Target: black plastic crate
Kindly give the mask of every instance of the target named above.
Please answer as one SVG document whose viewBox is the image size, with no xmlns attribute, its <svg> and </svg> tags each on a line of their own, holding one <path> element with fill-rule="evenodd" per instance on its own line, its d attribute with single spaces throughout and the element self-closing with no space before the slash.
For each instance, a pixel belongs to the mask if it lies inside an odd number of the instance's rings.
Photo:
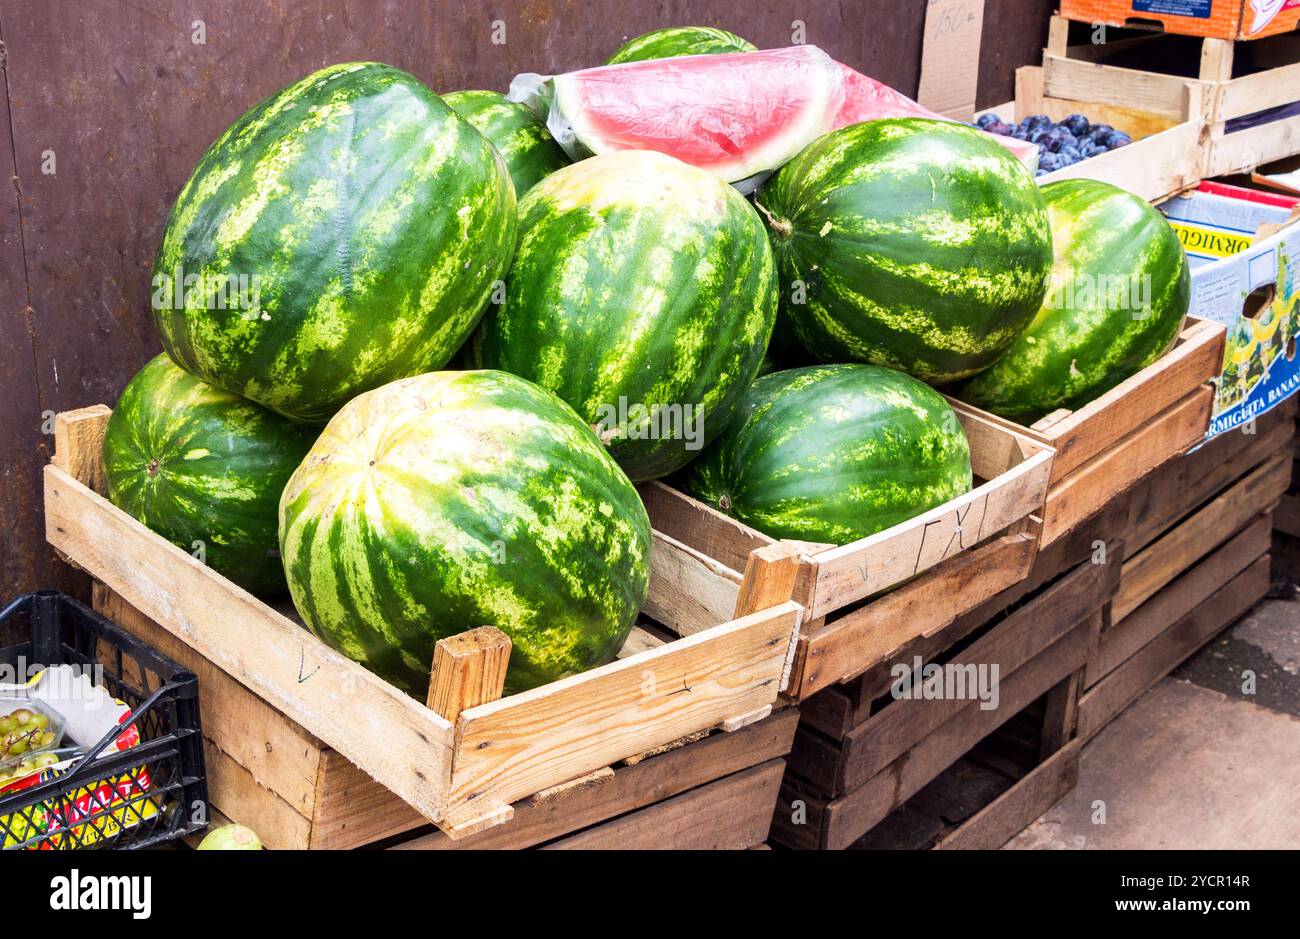
<svg viewBox="0 0 1300 939">
<path fill-rule="evenodd" d="M 87 670 L 93 681 L 132 709 L 132 714 L 96 743 L 72 771 L 23 790 L 0 796 L 0 844 L 12 849 L 142 848 L 164 844 L 207 826 L 208 806 L 199 709 L 197 677 L 72 598 L 51 590 L 19 596 L 0 612 L 0 634 L 29 636 L 27 641 L 0 650 L 0 665 L 17 668 L 21 662 L 30 674 L 39 666 L 69 665 Z M 111 756 L 95 759 L 132 723 L 141 737 L 138 745 Z"/>
</svg>

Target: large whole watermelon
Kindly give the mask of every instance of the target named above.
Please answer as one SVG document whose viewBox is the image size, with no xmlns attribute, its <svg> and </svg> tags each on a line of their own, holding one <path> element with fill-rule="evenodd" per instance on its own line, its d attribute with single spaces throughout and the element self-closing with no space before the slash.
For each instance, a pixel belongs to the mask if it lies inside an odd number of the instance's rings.
<svg viewBox="0 0 1300 939">
<path fill-rule="evenodd" d="M 507 100 L 501 93 L 488 90 L 472 90 L 443 94 L 443 100 L 493 144 L 505 160 L 517 196 L 521 197 L 541 179 L 558 169 L 569 164 L 569 160 L 540 119 L 524 105 Z"/>
<path fill-rule="evenodd" d="M 977 130 L 955 123 L 903 117 L 853 124 L 820 137 L 780 170 L 756 199 L 768 222 L 780 272 L 783 316 L 777 330 L 788 330 L 817 361 L 861 361 L 891 366 L 936 384 L 966 377 L 990 365 L 1028 324 L 1042 303 L 1052 262 L 1052 244 L 1046 207 L 1032 175 L 1005 149 Z"/>
<path fill-rule="evenodd" d="M 108 496 L 113 503 L 179 547 L 202 558 L 213 569 L 253 593 L 265 596 L 285 592 L 285 583 L 277 540 L 277 505 L 283 487 L 314 441 L 318 430 L 288 420 L 253 403 L 197 379 L 177 367 L 163 354 L 154 358 L 128 383 L 106 427 L 103 450 Z"/>
<path fill-rule="evenodd" d="M 965 400 L 1026 425 L 1059 408 L 1077 409 L 1159 358 L 1175 342 L 1190 300 L 1190 273 L 1184 250 L 1164 216 L 1141 198 L 1104 182 L 1080 179 L 1057 182 L 1043 187 L 1054 236 L 1055 260 L 1047 298 L 1028 328 L 991 367 L 972 378 L 958 393 Z"/>
<path fill-rule="evenodd" d="M 486 623 L 502 629 L 513 641 L 506 691 L 518 691 L 605 663 L 619 650 L 647 593 L 651 534 L 647 515 L 634 488 L 591 431 L 568 406 L 528 381 L 498 371 L 444 371 L 401 380 L 355 398 L 332 419 L 285 489 L 280 503 L 280 543 L 293 601 L 309 628 L 325 641 L 413 695 L 425 696 L 436 640 Z"/>
<path fill-rule="evenodd" d="M 720 433 L 760 367 L 773 325 L 776 306 L 774 265 L 763 225 L 754 210 L 735 190 L 707 172 L 651 151 L 625 151 L 585 160 L 548 176 L 521 201 L 519 250 L 509 276 L 504 303 L 491 309 L 474 337 L 471 355 L 476 364 L 522 375 L 558 395 L 598 430 L 615 458 L 635 481 L 659 477 L 683 466 L 710 439 Z"/>
<path fill-rule="evenodd" d="M 154 266 L 154 316 L 166 349 L 176 363 L 197 376 L 300 421 L 322 423 L 352 396 L 389 381 L 441 367 L 469 335 L 510 259 L 515 240 L 515 199 L 505 164 L 491 145 L 429 89 L 407 73 L 375 62 L 327 67 L 273 95 L 242 116 L 206 152 L 173 207 Z"/>
<path fill-rule="evenodd" d="M 904 374 L 878 366 L 846 364 L 798 368 L 765 375 L 755 382 L 731 425 L 683 474 L 682 485 L 694 497 L 772 537 L 836 544 L 847 543 L 899 524 L 970 490 L 973 483 L 969 446 L 959 421 L 946 400 L 929 386 Z"/>
<path fill-rule="evenodd" d="M 756 47 L 738 35 L 719 28 L 695 26 L 662 28 L 634 38 L 625 43 L 606 63 L 611 65 L 621 63 L 690 55 L 730 53 L 755 51 Z"/>
</svg>

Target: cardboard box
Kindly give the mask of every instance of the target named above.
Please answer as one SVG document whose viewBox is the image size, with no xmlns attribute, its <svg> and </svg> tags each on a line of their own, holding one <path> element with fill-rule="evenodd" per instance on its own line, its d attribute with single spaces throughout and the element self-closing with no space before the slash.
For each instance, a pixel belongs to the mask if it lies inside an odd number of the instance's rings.
<svg viewBox="0 0 1300 939">
<path fill-rule="evenodd" d="M 1115 26 L 1159 24 L 1168 33 L 1234 40 L 1249 40 L 1288 32 L 1300 26 L 1300 0 L 1061 0 L 1061 15 L 1071 20 Z"/>
<path fill-rule="evenodd" d="M 1276 406 L 1300 389 L 1300 358 L 1296 354 L 1296 338 L 1300 330 L 1300 200 L 1206 182 L 1197 190 L 1167 201 L 1161 207 L 1181 239 L 1192 267 L 1191 315 L 1221 323 L 1228 329 L 1223 371 L 1216 382 L 1217 392 L 1207 438 L 1245 424 Z"/>
</svg>

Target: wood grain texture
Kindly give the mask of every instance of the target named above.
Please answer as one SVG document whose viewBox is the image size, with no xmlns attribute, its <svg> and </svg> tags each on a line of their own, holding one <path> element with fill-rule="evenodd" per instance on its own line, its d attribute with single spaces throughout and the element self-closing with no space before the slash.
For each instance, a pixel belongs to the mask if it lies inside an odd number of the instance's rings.
<svg viewBox="0 0 1300 939">
<path fill-rule="evenodd" d="M 788 754 L 798 719 L 798 712 L 789 708 L 734 734 L 715 733 L 688 745 L 642 760 L 634 765 L 619 764 L 601 785 L 575 792 L 562 801 L 525 800 L 515 804 L 515 817 L 506 825 L 454 842 L 441 832 L 432 832 L 394 846 L 400 850 L 519 849 L 538 845 L 672 797 L 722 777 Z"/>
<path fill-rule="evenodd" d="M 766 839 L 785 767 L 784 761 L 778 759 L 740 772 L 545 846 L 549 850 L 739 850 L 753 847 Z"/>
<path fill-rule="evenodd" d="M 801 607 L 791 601 L 648 652 L 463 712 L 457 732 L 457 755 L 449 798 L 457 812 L 478 813 L 486 806 L 499 806 L 612 763 L 635 752 L 666 744 L 684 735 L 714 727 L 737 715 L 753 712 L 776 699 L 789 648 L 800 619 Z"/>
<path fill-rule="evenodd" d="M 1086 742 L 1143 693 L 1263 597 L 1268 589 L 1269 561 L 1266 556 L 1257 559 L 1244 571 L 1212 594 L 1206 601 L 1168 627 L 1084 694 L 1079 701 L 1079 737 Z"/>
<path fill-rule="evenodd" d="M 435 646 L 426 705 L 454 726 L 462 711 L 500 698 L 503 692 L 512 644 L 510 638 L 500 630 L 491 626 L 484 626 L 438 640 Z"/>
</svg>

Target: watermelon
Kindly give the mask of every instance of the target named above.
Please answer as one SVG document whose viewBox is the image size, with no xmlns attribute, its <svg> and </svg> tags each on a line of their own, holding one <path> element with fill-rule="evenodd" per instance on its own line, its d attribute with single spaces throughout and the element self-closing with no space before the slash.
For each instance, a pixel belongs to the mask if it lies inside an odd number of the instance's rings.
<svg viewBox="0 0 1300 939">
<path fill-rule="evenodd" d="M 647 593 L 651 535 L 647 514 L 633 486 L 591 431 L 568 406 L 532 383 L 499 371 L 443 371 L 401 380 L 355 398 L 332 419 L 307 457 L 288 482 L 280 502 L 280 542 L 292 598 L 307 627 L 330 645 L 421 700 L 426 695 L 435 641 L 485 623 L 502 629 L 514 642 L 505 688 L 512 693 L 608 662 L 620 648 Z"/>
<path fill-rule="evenodd" d="M 848 543 L 899 524 L 970 490 L 973 483 L 969 446 L 958 419 L 944 397 L 924 383 L 902 373 L 869 364 L 813 365 L 759 377 L 747 394 L 733 423 L 683 474 L 681 486 L 694 497 L 772 537 L 835 544 Z"/>
<path fill-rule="evenodd" d="M 777 298 L 774 263 L 761 219 L 741 195 L 715 177 L 662 154 L 646 151 L 626 151 L 585 160 L 552 174 L 521 200 L 519 248 L 502 304 L 491 309 L 471 342 L 471 361 L 476 366 L 503 369 L 534 381 L 569 403 L 589 424 L 596 425 L 615 459 L 637 481 L 663 476 L 685 464 L 725 425 L 760 366 L 774 324 Z"/>
<path fill-rule="evenodd" d="M 992 364 L 1032 319 L 1044 298 L 1052 261 L 1052 242 L 1045 202 L 1033 177 L 1008 151 L 977 130 L 952 122 L 901 117 L 846 126 L 821 137 L 775 174 L 756 199 L 770 228 L 782 285 L 782 323 L 777 327 L 818 362 L 857 361 L 890 366 L 936 384 L 966 377 Z"/>
<path fill-rule="evenodd" d="M 211 568 L 256 595 L 273 596 L 286 591 L 277 538 L 277 505 L 283 487 L 312 444 L 318 432 L 199 380 L 177 367 L 163 354 L 154 358 L 127 384 L 105 430 L 103 454 L 108 497 L 114 504 L 180 548 L 202 558 Z"/>
<path fill-rule="evenodd" d="M 487 90 L 457 91 L 444 95 L 443 100 L 493 144 L 505 160 L 517 196 L 521 196 L 544 177 L 570 162 L 544 125 L 526 106 L 507 100 L 502 93 Z"/>
<path fill-rule="evenodd" d="M 1190 271 L 1181 242 L 1163 215 L 1144 200 L 1105 182 L 1080 179 L 1056 182 L 1043 187 L 1053 232 L 1055 259 L 1047 298 L 1027 329 L 992 366 L 969 380 L 958 393 L 964 400 L 1026 425 L 1059 408 L 1077 409 L 1155 361 L 1172 346 L 1182 326 L 1190 300 Z"/>
<path fill-rule="evenodd" d="M 671 155 L 733 183 L 780 166 L 828 128 L 844 102 L 840 65 L 815 46 L 804 45 L 774 50 L 662 59 L 593 68 L 553 77 L 547 126 L 567 123 L 577 141 L 594 155 L 623 150 L 651 150 Z"/>
<path fill-rule="evenodd" d="M 756 51 L 756 47 L 741 37 L 720 28 L 695 26 L 663 28 L 634 38 L 623 45 L 606 63 L 610 65 L 671 57 Z"/>
<path fill-rule="evenodd" d="M 206 152 L 173 206 L 154 265 L 154 315 L 165 349 L 177 364 L 198 377 L 303 422 L 322 423 L 352 396 L 391 380 L 441 367 L 470 334 L 509 263 L 515 241 L 515 199 L 505 163 L 489 143 L 429 89 L 405 72 L 378 63 L 351 63 L 325 68 L 265 99 L 232 125 Z"/>
</svg>

